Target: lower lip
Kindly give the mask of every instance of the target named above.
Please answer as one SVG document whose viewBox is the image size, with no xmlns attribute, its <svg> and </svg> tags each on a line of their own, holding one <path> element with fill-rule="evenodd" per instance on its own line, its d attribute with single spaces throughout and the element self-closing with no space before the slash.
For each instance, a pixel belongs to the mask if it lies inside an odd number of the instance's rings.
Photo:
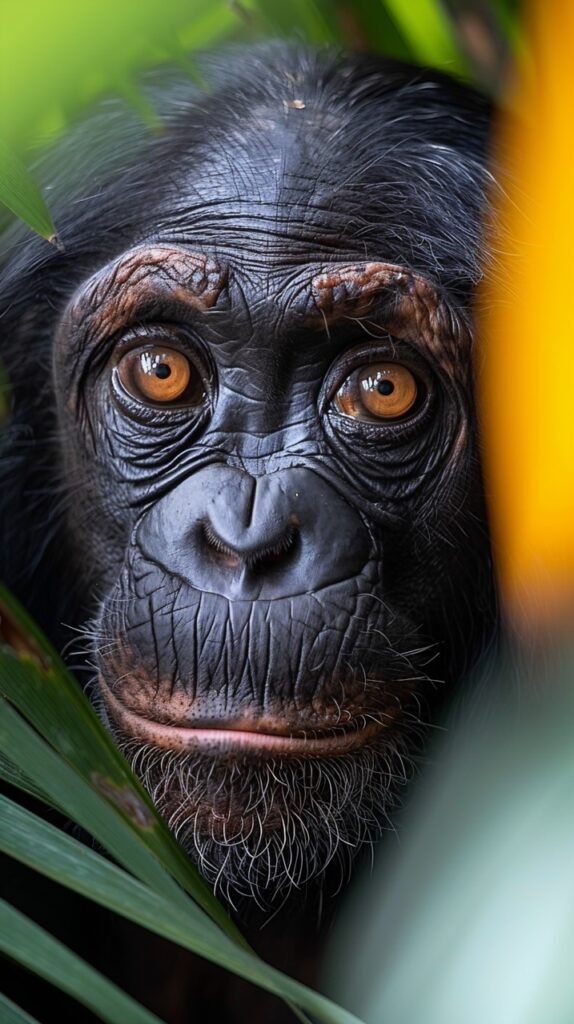
<svg viewBox="0 0 574 1024">
<path fill-rule="evenodd" d="M 123 732 L 144 743 L 185 753 L 232 754 L 261 753 L 274 756 L 301 757 L 315 757 L 336 756 L 346 754 L 362 746 L 381 732 L 384 726 L 379 723 L 370 723 L 364 728 L 353 731 L 332 732 L 324 735 L 311 734 L 294 736 L 290 735 L 279 735 L 242 729 L 231 726 L 225 729 L 166 725 L 143 717 L 127 709 L 111 692 L 100 677 L 99 685 L 105 704 L 115 723 Z"/>
</svg>

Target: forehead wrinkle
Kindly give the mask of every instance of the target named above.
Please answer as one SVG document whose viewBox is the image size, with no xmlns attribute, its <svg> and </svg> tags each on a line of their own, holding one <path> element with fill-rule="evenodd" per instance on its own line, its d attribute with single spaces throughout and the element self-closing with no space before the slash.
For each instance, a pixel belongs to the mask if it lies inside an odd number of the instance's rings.
<svg viewBox="0 0 574 1024">
<path fill-rule="evenodd" d="M 198 205 L 180 197 L 176 204 L 162 210 L 158 225 L 161 236 L 177 244 L 204 245 L 223 261 L 231 261 L 239 254 L 255 266 L 264 266 L 271 262 L 278 266 L 318 263 L 330 257 L 354 259 L 365 257 L 366 244 L 362 239 L 355 244 L 349 236 L 349 213 L 331 209 L 320 197 L 302 196 L 293 192 L 280 198 L 245 196 L 240 201 L 228 196 L 211 197 Z"/>
<path fill-rule="evenodd" d="M 347 251 L 350 257 L 364 254 L 365 245 L 361 240 L 359 252 L 352 242 L 352 226 L 357 227 L 360 220 L 357 216 L 364 197 L 355 197 L 349 209 L 332 202 L 338 190 L 338 160 L 329 159 L 317 144 L 317 138 L 307 139 L 293 129 L 288 132 L 281 129 L 278 134 L 268 133 L 261 138 L 236 132 L 236 138 L 214 139 L 211 152 L 195 152 L 195 161 L 185 162 L 170 190 L 165 191 L 158 206 L 161 235 L 184 241 L 200 237 L 215 252 L 225 253 L 226 259 L 234 250 L 275 258 L 284 255 L 301 263 L 319 259 L 329 251 Z"/>
</svg>

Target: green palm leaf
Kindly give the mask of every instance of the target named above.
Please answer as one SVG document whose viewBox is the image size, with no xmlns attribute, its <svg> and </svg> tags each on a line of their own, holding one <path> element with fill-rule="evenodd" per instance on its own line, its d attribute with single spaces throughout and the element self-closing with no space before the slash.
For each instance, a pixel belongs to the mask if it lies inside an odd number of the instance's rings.
<svg viewBox="0 0 574 1024">
<path fill-rule="evenodd" d="M 0 950 L 33 972 L 53 983 L 90 1009 L 102 1020 L 110 1024 L 161 1024 L 159 1018 L 144 1008 L 24 915 L 4 901 L 0 899 Z"/>
<path fill-rule="evenodd" d="M 29 1014 L 23 1010 L 5 996 L 0 993 L 0 1019 L 3 1024 L 39 1024 L 39 1022 Z"/>
</svg>

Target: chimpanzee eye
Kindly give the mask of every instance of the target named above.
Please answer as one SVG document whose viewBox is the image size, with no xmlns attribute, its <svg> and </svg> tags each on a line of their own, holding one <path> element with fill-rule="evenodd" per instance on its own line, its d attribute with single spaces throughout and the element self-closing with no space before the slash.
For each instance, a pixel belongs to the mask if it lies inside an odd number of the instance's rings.
<svg viewBox="0 0 574 1024">
<path fill-rule="evenodd" d="M 382 362 L 367 365 L 353 372 L 344 382 L 335 395 L 334 403 L 337 411 L 350 418 L 368 421 L 384 420 L 389 421 L 401 419 L 414 407 L 419 395 L 419 385 L 413 373 L 405 366 L 392 362 Z"/>
<path fill-rule="evenodd" d="M 162 346 L 147 346 L 129 351 L 122 357 L 117 366 L 118 377 L 125 390 L 134 398 L 140 401 L 164 404 L 186 401 L 192 403 L 201 402 L 203 395 L 203 381 L 198 371 L 184 354 L 178 350 Z"/>
</svg>

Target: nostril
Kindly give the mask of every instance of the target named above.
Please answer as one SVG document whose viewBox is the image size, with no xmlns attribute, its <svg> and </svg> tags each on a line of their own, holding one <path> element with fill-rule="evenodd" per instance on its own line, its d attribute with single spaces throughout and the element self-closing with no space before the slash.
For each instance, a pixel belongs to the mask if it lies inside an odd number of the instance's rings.
<svg viewBox="0 0 574 1024">
<path fill-rule="evenodd" d="M 201 520 L 200 527 L 204 546 L 208 548 L 217 558 L 219 562 L 231 568 L 239 567 L 242 560 L 239 554 L 228 545 L 224 541 L 216 532 L 213 528 L 209 520 Z"/>
<path fill-rule="evenodd" d="M 288 521 L 285 532 L 275 543 L 263 545 L 250 553 L 246 553 L 244 557 L 246 566 L 250 569 L 264 570 L 272 567 L 278 563 L 285 561 L 295 546 L 299 531 L 298 525 L 294 522 Z"/>
<path fill-rule="evenodd" d="M 204 546 L 208 548 L 220 563 L 230 568 L 236 568 L 242 564 L 250 570 L 260 570 L 270 568 L 286 559 L 295 547 L 299 532 L 298 518 L 293 515 L 288 520 L 283 531 L 275 536 L 252 541 L 246 536 L 232 545 L 220 536 L 208 519 L 203 519 L 200 524 Z"/>
</svg>

